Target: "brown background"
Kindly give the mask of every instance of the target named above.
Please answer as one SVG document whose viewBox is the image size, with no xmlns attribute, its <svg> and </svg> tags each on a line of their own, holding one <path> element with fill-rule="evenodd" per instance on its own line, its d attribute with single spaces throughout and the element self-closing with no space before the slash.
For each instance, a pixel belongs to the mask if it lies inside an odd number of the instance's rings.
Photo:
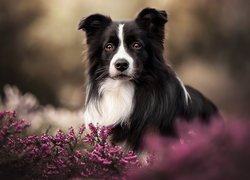
<svg viewBox="0 0 250 180">
<path fill-rule="evenodd" d="M 0 87 L 1 97 L 4 98 L 3 87 L 8 84 L 17 86 L 24 93 L 29 92 L 35 95 L 43 105 L 50 104 L 56 107 L 62 107 L 73 110 L 82 109 L 84 97 L 84 90 L 83 86 L 85 79 L 83 57 L 83 44 L 84 34 L 77 30 L 77 24 L 81 18 L 92 13 L 103 13 L 110 16 L 115 20 L 124 20 L 133 18 L 140 9 L 148 6 L 166 10 L 169 15 L 169 21 L 166 26 L 165 56 L 167 60 L 175 69 L 184 83 L 194 86 L 215 102 L 225 114 L 250 117 L 250 63 L 249 59 L 250 35 L 250 25 L 249 21 L 250 13 L 249 2 L 245 0 L 191 0 L 187 1 L 161 0 L 129 0 L 125 1 L 117 0 L 96 1 L 90 0 L 56 0 L 46 1 L 38 0 L 14 1 L 0 0 Z"/>
</svg>

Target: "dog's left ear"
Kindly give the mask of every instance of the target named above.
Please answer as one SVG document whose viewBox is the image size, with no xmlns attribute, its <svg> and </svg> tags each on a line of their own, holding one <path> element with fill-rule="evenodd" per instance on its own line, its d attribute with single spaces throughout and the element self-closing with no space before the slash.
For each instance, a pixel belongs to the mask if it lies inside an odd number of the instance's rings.
<svg viewBox="0 0 250 180">
<path fill-rule="evenodd" d="M 164 26 L 165 24 L 168 20 L 166 11 L 154 9 L 155 8 L 145 8 L 138 14 L 135 20 L 138 25 L 142 27 L 142 28 L 147 30 L 153 33 L 160 33 L 158 34 L 163 37 L 160 38 L 164 38 Z"/>
<path fill-rule="evenodd" d="M 153 8 L 145 8 L 140 12 L 136 18 L 136 22 L 139 24 L 149 28 L 163 27 L 168 20 L 166 11 L 162 10 L 157 10 Z"/>
</svg>

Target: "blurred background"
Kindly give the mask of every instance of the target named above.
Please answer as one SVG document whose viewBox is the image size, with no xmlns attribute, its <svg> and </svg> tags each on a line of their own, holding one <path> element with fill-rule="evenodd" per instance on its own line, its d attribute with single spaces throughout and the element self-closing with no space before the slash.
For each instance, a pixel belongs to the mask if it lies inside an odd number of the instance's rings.
<svg viewBox="0 0 250 180">
<path fill-rule="evenodd" d="M 96 1 L 88 0 L 53 0 L 49 1 L 35 0 L 18 1 L 0 0 L 0 90 L 1 98 L 0 109 L 16 109 L 27 106 L 25 112 L 32 111 L 41 112 L 40 104 L 47 108 L 46 112 L 57 114 L 59 108 L 68 113 L 77 112 L 81 113 L 84 101 L 85 66 L 83 62 L 84 33 L 76 29 L 81 18 L 93 13 L 102 13 L 110 16 L 115 20 L 124 20 L 134 18 L 141 9 L 148 6 L 168 11 L 169 21 L 166 26 L 165 55 L 167 61 L 177 72 L 184 83 L 195 87 L 217 104 L 224 114 L 238 116 L 245 118 L 250 117 L 250 63 L 249 59 L 250 55 L 250 22 L 250 8 L 248 0 L 191 0 L 187 1 L 161 0 L 129 0 L 125 1 L 117 0 Z M 68 119 L 64 112 L 59 118 Z"/>
</svg>

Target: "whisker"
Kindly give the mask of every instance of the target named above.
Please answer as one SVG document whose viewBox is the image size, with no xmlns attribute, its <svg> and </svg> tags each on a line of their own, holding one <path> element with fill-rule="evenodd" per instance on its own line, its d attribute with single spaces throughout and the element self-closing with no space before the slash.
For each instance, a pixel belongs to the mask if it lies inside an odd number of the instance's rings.
<svg viewBox="0 0 250 180">
<path fill-rule="evenodd" d="M 102 78 L 109 73 L 105 72 L 103 73 L 94 80 L 98 80 Z"/>
<path fill-rule="evenodd" d="M 98 73 L 103 72 L 106 68 L 107 67 L 103 67 L 98 69 L 94 72 Z"/>
</svg>

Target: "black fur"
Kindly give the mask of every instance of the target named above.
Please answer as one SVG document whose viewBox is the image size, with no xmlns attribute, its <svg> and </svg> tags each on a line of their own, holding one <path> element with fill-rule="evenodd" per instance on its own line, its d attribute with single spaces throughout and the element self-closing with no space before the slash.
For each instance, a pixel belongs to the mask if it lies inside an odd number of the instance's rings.
<svg viewBox="0 0 250 180">
<path fill-rule="evenodd" d="M 134 109 L 127 123 L 122 125 L 119 124 L 114 127 L 113 134 L 113 143 L 125 142 L 134 150 L 138 150 L 142 138 L 147 129 L 151 129 L 158 130 L 162 135 L 176 136 L 175 127 L 175 119 L 184 119 L 188 121 L 197 118 L 206 123 L 208 123 L 212 117 L 218 113 L 217 109 L 213 103 L 196 90 L 188 86 L 186 88 L 191 98 L 186 102 L 184 91 L 175 73 L 169 66 L 164 63 L 163 55 L 164 26 L 167 21 L 167 15 L 165 11 L 160 11 L 150 8 L 146 8 L 140 12 L 136 18 L 132 21 L 124 22 L 124 28 L 125 40 L 127 48 L 126 49 L 135 61 L 136 73 L 131 81 L 135 84 Z M 108 53 L 103 50 L 106 43 L 111 42 L 117 47 L 119 42 L 116 34 L 116 30 L 119 22 L 113 22 L 109 17 L 97 14 L 88 17 L 82 20 L 79 25 L 79 29 L 86 31 L 88 48 L 89 64 L 89 79 L 91 83 L 90 92 L 87 102 L 92 98 L 98 101 L 99 96 L 98 91 L 99 84 L 105 79 L 109 77 L 108 71 L 109 63 L 115 52 Z M 129 44 L 136 40 L 142 44 L 142 49 L 138 51 L 131 50 Z M 104 71 L 97 71 L 102 68 Z"/>
</svg>

